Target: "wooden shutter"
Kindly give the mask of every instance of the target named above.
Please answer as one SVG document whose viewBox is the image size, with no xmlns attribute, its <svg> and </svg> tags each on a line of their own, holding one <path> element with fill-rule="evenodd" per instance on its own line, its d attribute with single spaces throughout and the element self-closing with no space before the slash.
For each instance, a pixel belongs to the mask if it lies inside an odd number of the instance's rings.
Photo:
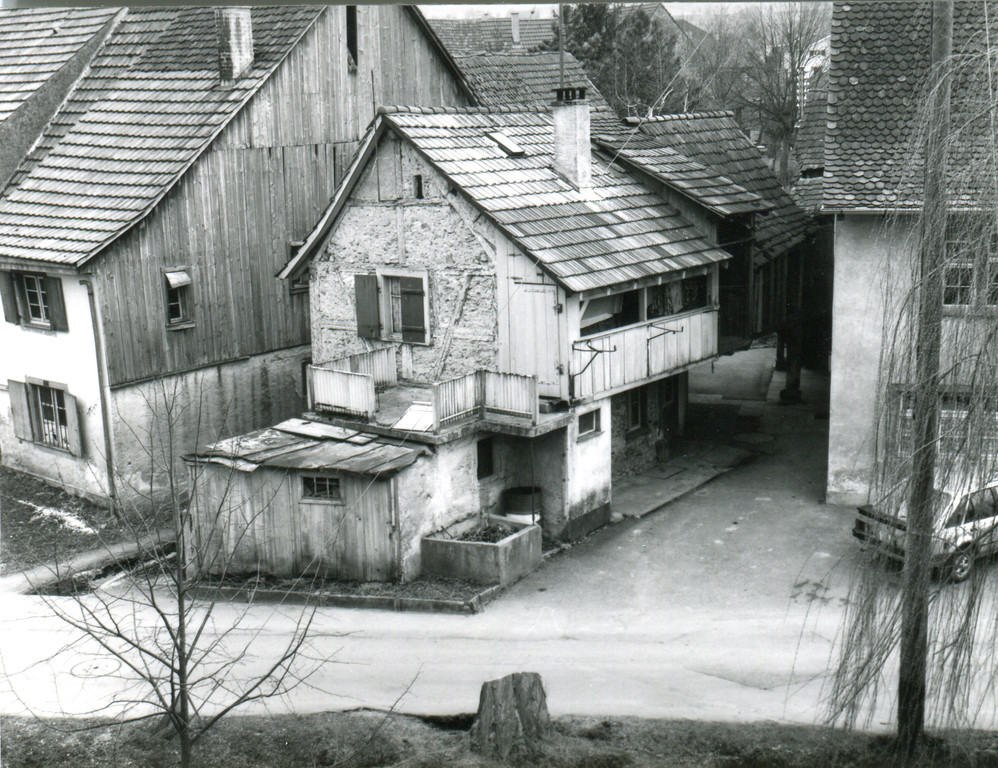
<svg viewBox="0 0 998 768">
<path fill-rule="evenodd" d="M 4 315 L 6 322 L 15 324 L 19 324 L 20 320 L 17 306 L 15 286 L 14 285 L 14 276 L 9 272 L 0 272 L 0 302 L 2 302 Z"/>
<path fill-rule="evenodd" d="M 68 331 L 68 324 L 62 289 L 62 280 L 58 277 L 46 276 L 44 279 L 50 328 L 55 331 Z"/>
<path fill-rule="evenodd" d="M 424 301 L 425 295 L 423 279 L 416 277 L 400 277 L 401 299 L 401 320 L 403 341 L 426 343 L 426 327 L 424 307 Z"/>
<path fill-rule="evenodd" d="M 376 275 L 364 274 L 356 274 L 355 279 L 355 292 L 358 332 L 360 338 L 375 339 L 380 339 L 380 318 L 378 296 L 378 284 Z"/>
<path fill-rule="evenodd" d="M 30 411 L 28 399 L 28 390 L 25 383 L 12 380 L 8 380 L 8 389 L 13 419 L 15 436 L 21 439 L 28 440 L 34 440 L 31 424 Z"/>
<path fill-rule="evenodd" d="M 63 391 L 64 402 L 67 416 L 67 447 L 70 453 L 75 456 L 82 456 L 82 442 L 80 428 L 78 407 L 76 398 L 68 393 Z"/>
</svg>

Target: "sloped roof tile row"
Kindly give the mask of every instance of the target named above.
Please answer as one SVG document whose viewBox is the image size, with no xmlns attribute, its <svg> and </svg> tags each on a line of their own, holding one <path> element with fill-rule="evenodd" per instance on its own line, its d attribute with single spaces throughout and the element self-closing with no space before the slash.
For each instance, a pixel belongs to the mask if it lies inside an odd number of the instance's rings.
<svg viewBox="0 0 998 768">
<path fill-rule="evenodd" d="M 731 255 L 709 243 L 697 229 L 636 176 L 613 164 L 609 156 L 593 153 L 593 193 L 585 197 L 553 170 L 553 121 L 549 112 L 539 110 L 515 114 L 466 111 L 451 115 L 395 112 L 383 117 L 477 205 L 504 227 L 517 244 L 540 261 L 554 278 L 573 291 L 597 289 L 624 282 L 647 279 L 688 266 L 727 260 Z M 486 134 L 499 130 L 523 148 L 523 156 L 509 156 Z M 474 148 L 477 162 L 489 162 L 497 170 L 485 171 L 449 154 L 453 147 Z M 518 184 L 504 184 L 496 173 L 521 171 L 541 180 Z M 647 226 L 633 226 L 646 220 Z"/>
<path fill-rule="evenodd" d="M 824 179 L 823 208 L 827 211 L 856 209 L 881 210 L 921 206 L 921 152 L 918 134 L 925 126 L 918 112 L 930 67 L 931 4 L 914 0 L 898 0 L 888 3 L 870 2 L 836 3 L 833 10 L 824 151 Z M 956 204 L 972 205 L 981 193 L 974 170 L 988 142 L 987 110 L 979 111 L 975 88 L 984 82 L 972 74 L 954 79 L 951 101 L 954 126 L 962 127 L 949 149 L 951 199 Z M 952 48 L 957 62 L 973 64 L 975 54 L 983 51 L 987 37 L 998 40 L 998 1 L 958 0 L 954 3 Z"/>
<path fill-rule="evenodd" d="M 514 42 L 512 19 L 508 17 L 465 19 L 428 19 L 431 26 L 447 49 L 454 55 L 482 53 L 497 53 L 530 50 L 554 38 L 553 26 L 554 18 L 522 18 L 518 20 L 519 40 Z"/>
<path fill-rule="evenodd" d="M 482 106 L 495 107 L 514 105 L 547 106 L 554 98 L 554 91 L 560 84 L 560 62 L 558 53 L 491 54 L 462 55 L 455 58 L 458 65 L 467 78 Z M 579 62 L 568 52 L 564 54 L 565 85 L 569 87 L 586 87 L 588 101 L 596 108 L 610 108 L 608 103 L 590 80 Z"/>
<path fill-rule="evenodd" d="M 122 12 L 118 25 L 91 63 L 89 71 L 53 120 L 0 199 L 0 255 L 78 265 L 127 228 L 154 205 L 248 98 L 254 93 L 324 9 L 305 6 L 253 7 L 254 60 L 249 70 L 230 86 L 219 86 L 213 7 L 131 8 Z M 21 15 L 22 11 L 0 13 L 0 18 Z"/>
</svg>

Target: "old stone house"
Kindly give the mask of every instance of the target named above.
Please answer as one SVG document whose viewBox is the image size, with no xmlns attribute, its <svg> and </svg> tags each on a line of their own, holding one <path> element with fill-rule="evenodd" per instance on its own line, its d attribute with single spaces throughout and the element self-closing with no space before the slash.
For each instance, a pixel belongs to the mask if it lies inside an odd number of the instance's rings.
<svg viewBox="0 0 998 768">
<path fill-rule="evenodd" d="M 311 357 L 308 284 L 276 281 L 273 276 L 308 232 L 346 171 L 377 103 L 473 104 L 468 84 L 415 7 L 366 6 L 228 8 L 10 9 L 0 11 L 0 154 L 0 262 L 0 449 L 4 463 L 100 500 L 132 500 L 156 485 L 174 457 L 208 439 L 252 429 L 301 412 L 306 400 L 302 369 Z M 167 399 L 172 408 L 169 438 L 163 408 Z"/>
</svg>

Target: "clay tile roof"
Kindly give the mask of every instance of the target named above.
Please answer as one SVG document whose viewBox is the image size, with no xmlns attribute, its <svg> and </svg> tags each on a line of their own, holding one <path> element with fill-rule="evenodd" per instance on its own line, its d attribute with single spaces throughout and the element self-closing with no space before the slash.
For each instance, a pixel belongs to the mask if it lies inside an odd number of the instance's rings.
<svg viewBox="0 0 998 768">
<path fill-rule="evenodd" d="M 97 9 L 38 8 L 17 10 L 0 8 L 0 124 L 54 75 L 96 35 L 113 17 L 116 9 Z"/>
<path fill-rule="evenodd" d="M 664 145 L 709 168 L 743 188 L 760 196 L 771 206 L 771 211 L 756 220 L 756 240 L 766 258 L 772 258 L 788 250 L 803 239 L 808 229 L 808 218 L 782 187 L 757 147 L 753 145 L 736 124 L 731 113 L 722 111 L 659 116 L 643 119 L 630 118 L 626 121 L 648 136 L 654 136 Z"/>
<path fill-rule="evenodd" d="M 493 53 L 531 50 L 554 38 L 553 26 L 554 18 L 519 18 L 519 43 L 513 41 L 512 22 L 511 17 L 486 18 L 456 20 L 452 19 L 428 19 L 431 26 L 449 52 L 454 55 L 481 53 Z"/>
<path fill-rule="evenodd" d="M 794 149 L 798 167 L 799 176 L 791 191 L 792 198 L 802 209 L 814 213 L 818 212 L 822 205 L 825 131 L 827 115 L 827 71 L 819 70 L 812 79 L 808 89 Z"/>
<path fill-rule="evenodd" d="M 248 72 L 230 86 L 220 87 L 212 7 L 136 7 L 123 11 L 117 26 L 96 53 L 90 67 L 46 129 L 40 141 L 19 168 L 0 199 L 0 256 L 79 265 L 143 217 L 161 198 L 247 100 L 255 93 L 324 9 L 306 6 L 252 7 L 255 59 Z"/>
<path fill-rule="evenodd" d="M 471 85 L 480 103 L 487 106 L 520 105 L 547 106 L 553 101 L 555 88 L 559 86 L 560 66 L 558 53 L 486 54 L 464 55 L 456 57 L 457 63 Z M 564 58 L 565 68 L 565 85 L 571 87 L 586 87 L 588 101 L 595 107 L 610 107 L 604 98 L 589 79 L 581 64 L 567 51 Z"/>
<path fill-rule="evenodd" d="M 465 111 L 457 114 L 391 113 L 383 117 L 477 206 L 567 289 L 577 291 L 596 289 L 728 259 L 731 255 L 706 241 L 698 229 L 645 184 L 641 175 L 611 163 L 609 155 L 593 152 L 593 195 L 588 200 L 553 170 L 553 122 L 548 111 L 508 112 Z M 487 133 L 500 131 L 525 150 L 523 156 L 508 156 Z M 594 132 L 614 119 L 609 113 L 593 115 Z"/>
<path fill-rule="evenodd" d="M 887 3 L 871 2 L 836 3 L 833 10 L 828 87 L 828 108 L 824 153 L 824 182 L 823 205 L 825 210 L 873 209 L 878 210 L 920 206 L 921 190 L 917 172 L 919 153 L 910 149 L 909 138 L 916 126 L 920 90 L 929 68 L 931 4 L 914 0 Z M 954 2 L 953 51 L 958 56 L 983 48 L 987 13 L 992 41 L 998 38 L 998 3 L 960 0 Z M 950 155 L 951 170 L 971 168 L 986 138 L 966 124 Z M 954 124 L 960 124 L 961 103 L 966 104 L 966 82 L 957 81 L 952 94 Z M 962 202 L 972 205 L 976 190 L 964 187 Z"/>
</svg>

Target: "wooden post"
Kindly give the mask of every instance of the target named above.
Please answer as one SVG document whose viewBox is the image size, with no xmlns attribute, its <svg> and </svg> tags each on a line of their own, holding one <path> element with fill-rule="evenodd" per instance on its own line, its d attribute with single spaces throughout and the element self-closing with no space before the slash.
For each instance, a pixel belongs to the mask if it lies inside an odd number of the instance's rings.
<svg viewBox="0 0 998 768">
<path fill-rule="evenodd" d="M 935 513 L 933 493 L 936 451 L 942 293 L 941 263 L 946 241 L 946 142 L 950 112 L 950 86 L 946 65 L 951 52 L 953 0 L 932 0 L 931 65 L 933 69 L 931 99 L 932 103 L 925 152 L 924 203 L 921 230 L 920 275 L 916 346 L 916 373 L 913 408 L 915 449 L 909 488 L 907 528 L 903 579 L 898 696 L 898 737 L 901 754 L 906 764 L 911 764 L 924 732 L 930 567 L 930 546 Z"/>
</svg>

